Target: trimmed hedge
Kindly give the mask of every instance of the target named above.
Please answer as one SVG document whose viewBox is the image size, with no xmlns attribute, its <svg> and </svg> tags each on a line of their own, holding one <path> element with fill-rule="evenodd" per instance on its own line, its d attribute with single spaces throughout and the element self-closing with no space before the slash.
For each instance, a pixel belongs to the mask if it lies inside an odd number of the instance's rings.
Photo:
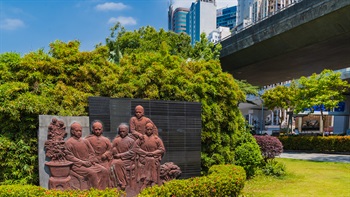
<svg viewBox="0 0 350 197">
<path fill-rule="evenodd" d="M 304 151 L 323 152 L 327 153 L 332 152 L 350 152 L 350 136 L 329 136 L 325 137 L 319 136 L 282 136 L 277 138 L 282 142 L 285 151 L 286 150 L 297 150 Z"/>
<path fill-rule="evenodd" d="M 242 167 L 233 165 L 215 165 L 210 168 L 207 176 L 193 178 L 181 180 L 175 180 L 168 182 L 161 186 L 155 186 L 144 190 L 137 196 L 142 197 L 167 196 L 172 196 L 191 197 L 189 196 L 207 197 L 238 196 L 241 192 L 244 186 L 246 179 L 245 171 Z M 59 191 L 61 190 L 48 190 L 38 186 L 28 185 L 0 185 L 0 197 L 51 197 L 87 197 L 102 196 L 106 197 L 125 196 L 125 192 L 115 189 L 98 190 L 92 189 L 83 191 L 79 190 Z"/>
<path fill-rule="evenodd" d="M 168 182 L 161 186 L 156 186 L 149 188 L 144 189 L 139 196 L 143 197 L 166 196 L 172 196 L 190 197 L 194 196 L 203 197 L 207 197 L 238 196 L 243 188 L 246 178 L 245 172 L 243 168 L 239 166 L 231 165 L 213 165 L 209 170 L 207 176 L 193 178 L 182 180 L 175 180 Z"/>
<path fill-rule="evenodd" d="M 67 191 L 53 190 L 48 190 L 38 186 L 28 185 L 0 185 L 0 196 L 3 197 L 59 197 L 92 197 L 101 196 L 108 197 L 125 196 L 125 193 L 116 189 L 96 190 L 98 189 L 83 190 L 85 191 L 79 190 L 71 190 Z"/>
</svg>

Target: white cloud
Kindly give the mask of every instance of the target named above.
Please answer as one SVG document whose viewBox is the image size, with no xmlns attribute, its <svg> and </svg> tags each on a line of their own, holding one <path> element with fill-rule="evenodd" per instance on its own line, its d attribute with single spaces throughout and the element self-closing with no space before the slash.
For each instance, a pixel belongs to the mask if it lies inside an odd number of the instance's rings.
<svg viewBox="0 0 350 197">
<path fill-rule="evenodd" d="M 237 0 L 216 0 L 217 8 L 217 9 L 219 8 L 228 7 L 232 6 L 237 5 Z M 172 0 L 173 2 L 173 4 L 175 8 L 177 7 L 181 7 L 190 8 L 190 7 L 193 1 L 194 3 L 195 1 L 196 0 L 191 1 L 187 0 Z"/>
<path fill-rule="evenodd" d="M 0 29 L 9 30 L 14 30 L 19 28 L 24 27 L 24 24 L 22 20 L 18 19 L 12 19 L 8 18 L 6 19 L 5 19 L 1 21 L 0 22 Z"/>
<path fill-rule="evenodd" d="M 120 22 L 120 24 L 124 26 L 129 25 L 135 25 L 137 24 L 136 20 L 132 17 L 127 17 L 122 16 L 115 18 L 113 17 L 109 19 L 108 23 L 110 24 L 114 24 L 118 22 Z"/>
<path fill-rule="evenodd" d="M 98 4 L 95 8 L 99 11 L 113 11 L 117 10 L 117 11 L 126 9 L 128 6 L 124 5 L 126 4 L 120 3 L 107 2 L 103 4 Z"/>
</svg>

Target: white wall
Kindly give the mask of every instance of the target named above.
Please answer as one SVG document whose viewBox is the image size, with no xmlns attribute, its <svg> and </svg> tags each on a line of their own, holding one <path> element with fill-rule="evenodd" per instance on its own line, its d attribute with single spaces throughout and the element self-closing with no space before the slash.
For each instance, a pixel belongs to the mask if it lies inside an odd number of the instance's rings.
<svg viewBox="0 0 350 197">
<path fill-rule="evenodd" d="M 213 3 L 201 2 L 200 3 L 200 32 L 202 33 L 204 32 L 208 36 L 210 32 L 211 32 L 216 29 L 216 7 Z"/>
</svg>

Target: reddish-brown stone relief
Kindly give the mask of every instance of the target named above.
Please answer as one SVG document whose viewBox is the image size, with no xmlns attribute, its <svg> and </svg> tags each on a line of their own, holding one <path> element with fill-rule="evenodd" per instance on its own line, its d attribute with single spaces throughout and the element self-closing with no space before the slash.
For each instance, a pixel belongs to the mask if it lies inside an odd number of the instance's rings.
<svg viewBox="0 0 350 197">
<path fill-rule="evenodd" d="M 158 135 L 158 130 L 155 124 L 148 118 L 144 116 L 144 108 L 140 105 L 135 108 L 135 116 L 131 117 L 129 122 L 130 126 L 125 123 L 120 124 L 118 128 L 118 134 L 111 143 L 109 139 L 103 136 L 103 123 L 97 120 L 93 121 L 91 125 L 92 134 L 84 138 L 82 136 L 82 127 L 78 122 L 74 122 L 71 126 L 71 136 L 67 141 L 63 141 L 66 135 L 66 128 L 63 122 L 54 118 L 48 128 L 48 139 L 45 143 L 46 152 L 46 156 L 51 158 L 51 161 L 45 164 L 49 166 L 51 174 L 49 181 L 49 185 L 50 189 L 79 189 L 83 190 L 91 188 L 104 189 L 108 187 L 114 187 L 126 191 L 129 196 L 136 196 L 142 189 L 156 185 L 160 185 L 167 181 L 177 178 L 181 175 L 181 171 L 179 167 L 171 162 L 161 165 L 161 161 L 165 152 L 165 148 L 162 140 Z M 65 170 L 63 170 L 62 164 L 65 164 Z"/>
<path fill-rule="evenodd" d="M 77 189 L 82 189 L 82 190 L 91 188 L 104 189 L 109 186 L 109 170 L 102 165 L 99 164 L 99 160 L 95 153 L 95 151 L 89 141 L 89 140 L 82 138 L 82 126 L 76 122 L 71 125 L 71 137 L 66 141 L 65 145 L 67 150 L 67 154 L 66 156 L 67 160 L 73 162 L 73 165 L 71 171 L 72 180 L 71 183 L 72 188 Z"/>
<path fill-rule="evenodd" d="M 135 107 L 135 116 L 131 117 L 129 123 L 130 127 L 130 131 L 133 136 L 137 139 L 142 139 L 146 132 L 146 125 L 147 123 L 151 123 L 154 125 L 153 128 L 153 133 L 158 136 L 158 130 L 156 126 L 152 121 L 152 120 L 145 116 L 144 115 L 144 108 L 140 105 L 139 105 Z"/>
<path fill-rule="evenodd" d="M 44 164 L 49 168 L 51 175 L 49 179 L 49 185 L 48 183 L 50 189 L 56 189 L 65 190 L 71 188 L 69 183 L 71 179 L 70 174 L 70 169 L 73 163 L 66 160 L 66 154 L 67 152 L 65 148 L 65 143 L 64 139 L 67 135 L 65 126 L 64 122 L 53 118 L 48 128 L 48 135 L 47 140 L 44 145 L 46 152 L 46 156 L 52 160 Z"/>
</svg>

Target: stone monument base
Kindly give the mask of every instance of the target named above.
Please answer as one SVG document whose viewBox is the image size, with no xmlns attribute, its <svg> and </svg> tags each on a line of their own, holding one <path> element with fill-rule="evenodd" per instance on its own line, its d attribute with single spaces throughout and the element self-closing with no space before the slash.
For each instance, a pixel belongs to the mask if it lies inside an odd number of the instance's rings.
<svg viewBox="0 0 350 197">
<path fill-rule="evenodd" d="M 64 178 L 60 177 L 59 178 L 57 177 L 50 177 L 49 180 L 49 188 L 52 189 L 61 190 L 65 190 L 70 189 L 70 185 L 69 183 L 71 179 L 71 177 L 69 176 Z"/>
</svg>

